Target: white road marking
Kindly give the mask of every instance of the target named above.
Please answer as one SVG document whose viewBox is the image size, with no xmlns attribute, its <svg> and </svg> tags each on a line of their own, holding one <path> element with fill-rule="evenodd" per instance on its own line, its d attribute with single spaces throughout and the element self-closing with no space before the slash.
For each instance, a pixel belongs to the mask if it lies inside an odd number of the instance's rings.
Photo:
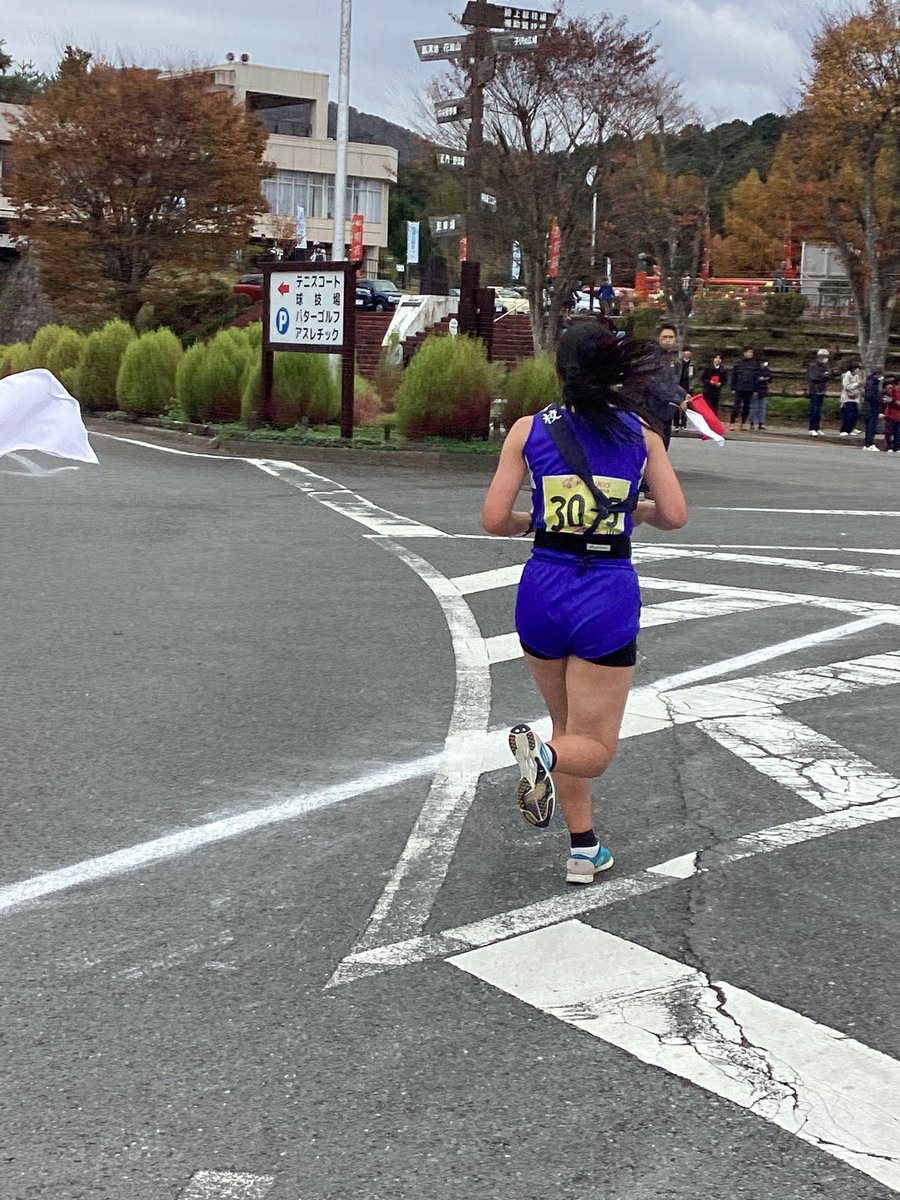
<svg viewBox="0 0 900 1200">
<path fill-rule="evenodd" d="M 762 545 L 758 542 L 750 544 L 706 543 L 689 543 L 677 542 L 677 549 L 728 551 L 739 550 L 769 552 L 782 552 L 837 553 L 850 554 L 900 556 L 900 549 L 883 547 L 832 546 Z"/>
<path fill-rule="evenodd" d="M 777 781 L 826 811 L 819 817 L 794 821 L 754 833 L 705 851 L 693 851 L 631 876 L 603 880 L 602 884 L 422 938 L 413 938 L 346 956 L 328 982 L 329 987 L 421 960 L 443 957 L 468 945 L 483 945 L 641 895 L 705 870 L 704 855 L 718 866 L 753 855 L 900 816 L 900 781 L 816 734 L 795 724 L 796 734 L 823 752 L 834 747 L 833 764 L 853 758 L 860 775 L 845 780 L 842 775 L 817 779 L 817 789 L 811 789 L 809 773 L 783 771 Z M 731 727 L 735 720 L 721 720 L 722 714 L 754 714 L 745 726 L 749 733 L 761 719 L 782 718 L 773 703 L 784 704 L 835 695 L 863 688 L 900 685 L 900 651 L 821 667 L 804 668 L 763 676 L 750 676 L 680 691 L 655 692 L 656 685 L 631 693 L 639 711 L 636 717 L 627 713 L 621 737 L 642 735 L 654 717 L 643 715 L 652 703 L 663 715 L 656 717 L 656 728 L 697 721 L 700 729 Z M 502 769 L 509 761 L 501 738 L 494 735 L 492 753 L 485 752 L 484 771 Z M 839 794 L 840 808 L 828 799 L 828 783 Z M 542 736 L 549 733 L 547 721 L 533 723 Z M 694 671 L 670 677 L 669 686 L 686 676 L 694 676 Z M 710 713 L 721 719 L 709 721 Z M 759 766 L 751 757 L 748 765 Z"/>
<path fill-rule="evenodd" d="M 276 1181 L 274 1176 L 262 1176 L 238 1172 L 208 1171 L 198 1171 L 193 1176 L 186 1189 L 181 1195 L 180 1200 L 263 1200 Z"/>
<path fill-rule="evenodd" d="M 441 761 L 441 755 L 433 755 L 401 764 L 395 764 L 357 779 L 334 785 L 317 792 L 298 795 L 262 808 L 199 825 L 0 887 L 0 913 L 13 909 L 25 903 L 72 888 L 121 875 L 136 869 L 184 855 L 202 847 L 259 830 L 338 803 L 426 776 L 437 769 Z"/>
<path fill-rule="evenodd" d="M 866 517 L 900 517 L 900 511 L 888 510 L 850 510 L 842 509 L 834 510 L 783 508 L 726 506 L 701 506 L 698 511 L 709 511 L 751 513 L 771 513 L 789 515 L 800 515 Z"/>
<path fill-rule="evenodd" d="M 581 922 L 573 921 L 450 958 L 451 964 L 534 1008 L 621 1049 L 642 1062 L 657 1067 L 732 1102 L 893 1189 L 900 1191 L 900 1117 L 896 1103 L 900 1090 L 900 1063 L 842 1033 L 699 971 Z"/>
<path fill-rule="evenodd" d="M 52 468 L 45 467 L 40 463 L 28 458 L 17 452 L 10 452 L 4 456 L 0 457 L 12 460 L 20 464 L 25 469 L 21 470 L 14 470 L 0 469 L 0 474 L 34 478 L 38 477 L 42 478 L 60 473 L 80 470 L 78 465 L 59 466 Z"/>
<path fill-rule="evenodd" d="M 840 833 L 845 833 L 869 825 L 900 818 L 900 801 L 893 799 L 800 819 L 753 832 L 711 848 L 696 850 L 628 876 L 614 876 L 594 885 L 456 927 L 431 935 L 373 949 L 355 958 L 345 959 L 328 982 L 329 987 L 353 981 L 366 975 L 443 957 L 468 948 L 491 945 L 517 935 L 556 925 L 565 920 L 648 894 L 714 868 L 718 869 L 764 853 L 771 853 Z"/>
<path fill-rule="evenodd" d="M 272 476 L 296 488 L 330 509 L 368 528 L 377 534 L 388 537 L 406 536 L 447 539 L 449 535 L 442 531 L 378 506 L 361 496 L 325 477 L 317 474 L 305 467 L 290 462 L 260 459 L 245 460 Z"/>
<path fill-rule="evenodd" d="M 481 592 L 517 585 L 520 579 L 525 564 L 515 564 L 510 566 L 454 577 L 452 582 L 461 595 L 469 595 Z"/>
<path fill-rule="evenodd" d="M 443 752 L 427 797 L 399 859 L 354 949 L 365 950 L 387 938 L 398 940 L 421 933 L 449 869 L 467 813 L 475 796 L 481 769 L 481 748 L 490 716 L 491 694 L 490 666 L 484 642 L 470 608 L 451 581 L 407 548 L 388 542 L 389 548 L 419 576 L 439 601 L 450 633 L 456 662 L 456 687 L 453 707 Z"/>
<path fill-rule="evenodd" d="M 861 567 L 854 563 L 828 563 L 816 560 L 789 558 L 760 553 L 741 554 L 732 552 L 679 549 L 673 548 L 668 558 L 686 558 L 692 561 L 708 561 L 745 564 L 754 566 L 849 575 L 855 577 L 900 578 L 900 569 Z"/>
<path fill-rule="evenodd" d="M 900 798 L 900 781 L 823 734 L 785 716 L 757 714 L 750 718 L 702 721 L 698 727 L 744 762 L 823 811 L 834 811 L 850 806 Z"/>
</svg>

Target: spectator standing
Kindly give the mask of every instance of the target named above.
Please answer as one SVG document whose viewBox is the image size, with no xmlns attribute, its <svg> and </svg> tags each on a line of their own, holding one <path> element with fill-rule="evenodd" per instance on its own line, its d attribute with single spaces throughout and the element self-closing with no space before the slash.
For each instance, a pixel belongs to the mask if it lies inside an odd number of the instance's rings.
<svg viewBox="0 0 900 1200">
<path fill-rule="evenodd" d="M 885 440 L 885 448 L 887 452 L 900 453 L 900 383 L 892 376 L 888 385 L 888 377 L 885 377 L 884 396 Z"/>
<path fill-rule="evenodd" d="M 690 345 L 684 345 L 681 355 L 675 365 L 679 386 L 689 396 L 694 394 L 693 382 L 696 370 L 696 366 L 694 362 Z M 688 424 L 684 409 L 680 407 L 675 411 L 673 422 L 675 428 L 686 428 Z"/>
<path fill-rule="evenodd" d="M 647 343 L 647 352 L 655 357 L 657 366 L 644 385 L 642 403 L 643 408 L 659 426 L 666 448 L 670 441 L 674 415 L 685 397 L 678 385 L 677 365 L 674 360 L 678 336 L 675 325 L 667 322 L 659 326 L 656 342 Z"/>
<path fill-rule="evenodd" d="M 758 430 L 766 430 L 767 401 L 773 374 L 766 360 L 760 364 L 756 379 L 755 395 L 751 402 L 749 412 L 750 428 L 754 429 L 754 424 Z"/>
<path fill-rule="evenodd" d="M 717 354 L 713 357 L 712 364 L 705 369 L 702 379 L 703 395 L 707 403 L 714 413 L 718 414 L 719 401 L 722 387 L 726 380 L 726 372 L 721 355 Z"/>
<path fill-rule="evenodd" d="M 876 371 L 869 374 L 865 381 L 864 395 L 865 442 L 864 449 L 871 452 L 878 452 L 876 441 L 878 419 L 881 413 L 883 397 L 883 387 L 884 373 Z"/>
<path fill-rule="evenodd" d="M 731 386 L 735 395 L 730 420 L 730 428 L 733 429 L 740 415 L 740 429 L 745 430 L 751 402 L 755 392 L 759 366 L 752 347 L 746 345 L 742 351 L 742 356 L 732 369 Z"/>
<path fill-rule="evenodd" d="M 827 349 L 820 349 L 813 360 L 808 365 L 807 371 L 809 402 L 809 414 L 808 418 L 809 436 L 821 437 L 821 417 L 825 396 L 827 384 L 831 377 L 831 373 L 829 369 L 829 353 Z"/>
<path fill-rule="evenodd" d="M 841 422 L 840 437 L 844 438 L 860 433 L 855 427 L 859 414 L 859 404 L 862 394 L 864 383 L 860 362 L 854 359 L 848 363 L 847 368 L 842 375 L 840 404 L 841 410 Z"/>
</svg>

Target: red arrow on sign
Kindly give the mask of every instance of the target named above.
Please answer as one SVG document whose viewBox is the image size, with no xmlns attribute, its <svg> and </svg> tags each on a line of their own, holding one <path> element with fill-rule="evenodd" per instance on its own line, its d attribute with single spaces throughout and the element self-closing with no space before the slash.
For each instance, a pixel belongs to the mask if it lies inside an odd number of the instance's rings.
<svg viewBox="0 0 900 1200">
<path fill-rule="evenodd" d="M 290 286 L 285 283 L 280 283 L 277 289 L 281 295 L 286 295 L 290 290 Z"/>
</svg>

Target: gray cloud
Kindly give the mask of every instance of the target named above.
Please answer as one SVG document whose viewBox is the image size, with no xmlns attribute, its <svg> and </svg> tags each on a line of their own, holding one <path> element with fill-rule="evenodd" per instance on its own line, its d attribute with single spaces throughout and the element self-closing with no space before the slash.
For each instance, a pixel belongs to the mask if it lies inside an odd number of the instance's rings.
<svg viewBox="0 0 900 1200">
<path fill-rule="evenodd" d="M 218 0 L 215 6 L 152 0 L 122 4 L 120 0 L 100 0 L 84 7 L 67 0 L 42 0 L 39 6 L 18 5 L 6 13 L 1 32 L 15 60 L 30 59 L 41 69 L 51 70 L 66 43 L 78 44 L 109 57 L 151 66 L 219 62 L 228 51 L 248 53 L 254 62 L 328 72 L 336 93 L 339 0 L 308 0 L 256 9 L 242 0 Z M 758 0 L 751 6 L 715 0 L 568 0 L 569 13 L 590 16 L 604 10 L 626 18 L 634 29 L 651 29 L 661 49 L 661 63 L 705 122 L 751 119 L 768 111 L 782 111 L 794 101 L 808 63 L 809 36 L 821 8 L 836 9 L 840 0 Z M 417 63 L 411 39 L 455 32 L 447 9 L 463 7 L 459 0 L 354 0 L 351 104 L 406 125 L 416 122 L 416 94 L 430 79 L 429 69 Z"/>
</svg>

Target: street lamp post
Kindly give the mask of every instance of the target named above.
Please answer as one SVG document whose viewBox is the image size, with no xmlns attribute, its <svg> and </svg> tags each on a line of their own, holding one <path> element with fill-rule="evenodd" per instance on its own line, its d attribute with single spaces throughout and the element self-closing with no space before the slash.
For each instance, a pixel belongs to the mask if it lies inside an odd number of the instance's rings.
<svg viewBox="0 0 900 1200">
<path fill-rule="evenodd" d="M 346 193 L 347 187 L 347 160 L 349 133 L 349 88 L 352 0 L 341 0 L 341 17 L 336 142 L 336 162 L 334 192 L 332 252 L 332 261 L 343 261 L 345 257 Z"/>
</svg>

